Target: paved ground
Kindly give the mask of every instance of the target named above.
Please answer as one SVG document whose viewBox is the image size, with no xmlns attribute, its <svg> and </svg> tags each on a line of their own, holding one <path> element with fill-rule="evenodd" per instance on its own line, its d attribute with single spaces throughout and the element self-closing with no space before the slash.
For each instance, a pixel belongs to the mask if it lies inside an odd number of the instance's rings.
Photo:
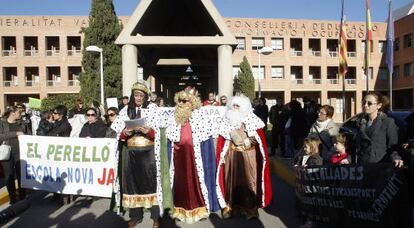
<svg viewBox="0 0 414 228">
<path fill-rule="evenodd" d="M 16 218 L 7 223 L 4 227 L 74 227 L 78 228 L 85 227 L 126 227 L 127 214 L 122 217 L 114 213 L 107 210 L 109 207 L 109 199 L 102 199 L 92 200 L 92 198 L 79 197 L 76 201 L 69 205 L 61 206 L 51 200 L 52 195 L 42 192 L 37 192 L 32 195 L 30 208 Z M 164 218 L 161 223 L 162 227 L 195 227 L 199 228 L 222 227 L 230 228 L 231 227 L 250 227 L 254 228 L 267 227 L 277 228 L 281 227 L 298 227 L 299 225 L 295 212 L 294 205 L 294 192 L 292 187 L 289 183 L 289 172 L 280 161 L 273 161 L 279 164 L 278 169 L 272 168 L 272 179 L 274 200 L 268 208 L 259 211 L 260 218 L 256 220 L 247 221 L 243 218 L 233 218 L 225 220 L 221 219 L 220 214 L 212 214 L 209 219 L 190 225 L 180 222 L 176 222 L 168 218 Z M 149 219 L 149 213 L 145 213 L 144 221 L 136 227 L 152 227 L 152 220 Z M 3 205 L 0 209 L 1 211 L 8 205 Z M 281 178 L 277 173 L 282 174 Z"/>
</svg>

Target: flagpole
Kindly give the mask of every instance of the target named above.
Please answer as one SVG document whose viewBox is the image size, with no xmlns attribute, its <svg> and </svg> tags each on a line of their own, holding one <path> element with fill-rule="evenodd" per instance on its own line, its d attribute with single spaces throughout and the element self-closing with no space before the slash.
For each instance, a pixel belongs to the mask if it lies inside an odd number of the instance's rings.
<svg viewBox="0 0 414 228">
<path fill-rule="evenodd" d="M 394 40 L 394 24 L 392 14 L 392 7 L 391 0 L 388 1 L 389 4 L 388 13 L 387 36 L 387 48 L 386 52 L 387 56 L 386 57 L 386 61 L 388 66 L 389 78 L 389 83 L 390 111 L 394 110 L 393 109 L 393 92 L 392 94 L 393 88 L 393 76 L 392 78 L 393 70 L 393 64 L 394 48 L 393 44 Z"/>
<path fill-rule="evenodd" d="M 365 65 L 366 85 L 366 92 L 368 95 L 369 91 L 369 80 L 370 72 L 369 68 L 371 48 L 371 43 L 372 35 L 371 24 L 370 5 L 370 0 L 366 0 L 366 31 L 365 50 Z"/>
<path fill-rule="evenodd" d="M 340 58 L 339 68 L 340 72 L 339 71 L 341 78 L 342 76 L 342 96 L 343 106 L 342 117 L 343 122 L 345 122 L 347 109 L 346 101 L 345 78 L 347 70 L 347 64 L 346 59 L 347 51 L 345 51 L 347 45 L 345 42 L 345 47 L 343 47 L 344 40 L 343 39 L 342 35 L 347 34 L 343 31 L 344 27 L 344 0 L 341 1 L 342 4 L 341 13 L 340 33 L 339 36 L 339 48 L 340 54 L 339 58 Z M 344 37 L 345 39 L 346 41 L 346 37 Z M 341 64 L 341 60 L 343 61 Z"/>
</svg>

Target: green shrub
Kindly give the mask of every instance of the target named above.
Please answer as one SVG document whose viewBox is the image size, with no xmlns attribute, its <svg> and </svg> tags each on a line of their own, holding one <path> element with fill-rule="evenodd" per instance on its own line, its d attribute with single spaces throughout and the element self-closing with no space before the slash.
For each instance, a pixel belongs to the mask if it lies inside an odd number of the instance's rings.
<svg viewBox="0 0 414 228">
<path fill-rule="evenodd" d="M 74 102 L 78 97 L 79 99 L 79 94 L 57 94 L 55 95 L 50 95 L 49 97 L 42 99 L 41 110 L 44 111 L 53 111 L 54 108 L 58 105 L 64 105 L 69 109 L 67 110 L 74 108 Z"/>
</svg>

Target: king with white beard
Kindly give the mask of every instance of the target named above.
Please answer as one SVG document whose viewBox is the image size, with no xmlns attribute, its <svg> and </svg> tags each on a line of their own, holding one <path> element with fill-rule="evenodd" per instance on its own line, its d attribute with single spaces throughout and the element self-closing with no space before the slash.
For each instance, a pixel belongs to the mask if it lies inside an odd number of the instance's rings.
<svg viewBox="0 0 414 228">
<path fill-rule="evenodd" d="M 227 106 L 227 110 L 225 116 L 219 130 L 219 136 L 217 144 L 216 156 L 218 160 L 217 173 L 217 195 L 224 218 L 228 218 L 235 214 L 240 214 L 245 215 L 247 219 L 258 218 L 258 207 L 265 207 L 269 205 L 272 197 L 272 191 L 267 153 L 267 146 L 263 130 L 264 124 L 254 113 L 249 99 L 244 96 L 236 96 L 231 99 Z"/>
</svg>

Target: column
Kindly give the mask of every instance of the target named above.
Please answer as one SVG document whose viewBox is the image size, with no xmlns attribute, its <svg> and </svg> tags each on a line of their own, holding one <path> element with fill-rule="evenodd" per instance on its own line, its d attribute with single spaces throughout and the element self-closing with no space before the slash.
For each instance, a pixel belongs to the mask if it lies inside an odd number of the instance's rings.
<svg viewBox="0 0 414 228">
<path fill-rule="evenodd" d="M 136 46 L 130 44 L 126 44 L 122 46 L 122 92 L 123 96 L 129 96 L 131 92 L 131 88 L 133 84 L 137 81 L 137 74 L 138 54 L 138 50 Z"/>
<path fill-rule="evenodd" d="M 328 91 L 326 89 L 322 89 L 321 92 L 320 99 L 321 97 L 321 102 L 320 104 L 322 105 L 329 104 L 328 99 Z"/>
<path fill-rule="evenodd" d="M 232 49 L 230 45 L 222 45 L 218 47 L 218 93 L 221 97 L 221 95 L 225 95 L 230 98 L 233 94 L 233 89 L 232 68 Z"/>
<path fill-rule="evenodd" d="M 362 112 L 362 103 L 361 105 L 363 97 L 362 90 L 357 90 L 356 93 L 356 97 L 355 101 L 356 105 L 356 113 L 358 113 Z"/>
</svg>

